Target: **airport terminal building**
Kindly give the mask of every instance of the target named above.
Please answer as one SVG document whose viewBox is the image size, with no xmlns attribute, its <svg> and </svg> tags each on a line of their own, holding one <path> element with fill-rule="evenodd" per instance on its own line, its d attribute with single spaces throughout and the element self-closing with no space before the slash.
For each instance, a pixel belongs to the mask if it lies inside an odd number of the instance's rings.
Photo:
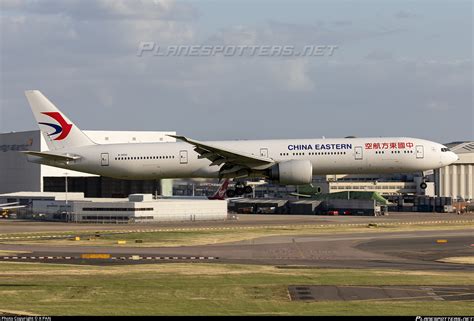
<svg viewBox="0 0 474 321">
<path fill-rule="evenodd" d="M 18 152 L 27 150 L 34 151 L 42 151 L 49 150 L 40 130 L 20 132 L 4 133 L 0 134 L 0 193 L 6 193 L 23 191 L 44 192 L 64 192 L 67 180 L 68 192 L 83 192 L 86 197 L 126 197 L 130 194 L 137 193 L 146 193 L 168 195 L 172 195 L 172 180 L 155 181 L 139 180 L 121 180 L 110 178 L 43 165 L 28 162 L 26 156 Z M 84 131 L 92 140 L 98 143 L 132 143 L 155 142 L 175 142 L 175 138 L 166 135 L 177 133 L 173 131 Z"/>
<path fill-rule="evenodd" d="M 84 193 L 76 192 L 71 193 L 43 192 L 18 192 L 12 193 L 0 194 L 0 203 L 17 202 L 28 207 L 17 210 L 16 218 L 25 219 L 34 219 L 52 221 L 63 221 L 83 223 L 118 223 L 188 221 L 215 220 L 227 220 L 227 201 L 189 198 L 185 199 L 167 198 L 160 198 L 156 199 L 150 194 L 132 194 L 125 198 L 90 198 L 84 197 Z"/>
</svg>

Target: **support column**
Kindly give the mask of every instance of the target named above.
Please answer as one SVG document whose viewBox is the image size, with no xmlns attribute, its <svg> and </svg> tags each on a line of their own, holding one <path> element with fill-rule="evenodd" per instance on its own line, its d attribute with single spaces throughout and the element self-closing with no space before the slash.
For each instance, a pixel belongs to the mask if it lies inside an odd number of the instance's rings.
<svg viewBox="0 0 474 321">
<path fill-rule="evenodd" d="M 458 174 L 457 165 L 450 165 L 452 168 L 451 178 L 450 185 L 451 189 L 451 193 L 450 193 L 453 198 L 457 199 L 459 194 L 457 188 L 457 176 Z"/>
<path fill-rule="evenodd" d="M 465 181 L 465 166 L 467 165 L 461 164 L 459 165 L 458 178 L 459 181 L 458 186 L 459 186 L 458 189 L 459 193 L 458 193 L 462 198 L 466 198 Z"/>
<path fill-rule="evenodd" d="M 467 188 L 466 193 L 466 197 L 470 199 L 474 199 L 474 191 L 473 193 L 474 187 L 474 178 L 473 173 L 474 165 L 468 164 L 467 167 L 467 179 L 466 186 Z"/>
<path fill-rule="evenodd" d="M 171 179 L 162 179 L 160 180 L 161 194 L 163 196 L 172 196 L 173 194 L 173 180 Z"/>
<path fill-rule="evenodd" d="M 442 171 L 442 178 L 441 176 L 442 181 L 442 185 L 443 189 L 440 195 L 441 196 L 451 196 L 450 189 L 449 190 L 450 172 L 450 166 L 446 166 L 441 169 Z"/>
</svg>

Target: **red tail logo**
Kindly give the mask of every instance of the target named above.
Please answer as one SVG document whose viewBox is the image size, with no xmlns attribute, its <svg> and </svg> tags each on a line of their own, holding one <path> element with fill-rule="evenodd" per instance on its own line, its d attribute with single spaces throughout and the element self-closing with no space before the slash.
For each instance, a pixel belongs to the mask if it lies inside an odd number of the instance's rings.
<svg viewBox="0 0 474 321">
<path fill-rule="evenodd" d="M 72 124 L 68 124 L 63 117 L 59 112 L 42 112 L 42 114 L 44 114 L 52 118 L 58 122 L 58 124 L 40 122 L 39 124 L 41 124 L 49 126 L 55 129 L 56 130 L 52 133 L 48 134 L 48 136 L 52 136 L 54 135 L 61 134 L 57 137 L 53 139 L 56 140 L 62 140 L 67 137 L 72 127 Z"/>
<path fill-rule="evenodd" d="M 230 179 L 226 179 L 213 196 L 209 197 L 208 198 L 208 199 L 213 200 L 224 200 L 226 195 L 226 193 L 229 183 Z"/>
</svg>

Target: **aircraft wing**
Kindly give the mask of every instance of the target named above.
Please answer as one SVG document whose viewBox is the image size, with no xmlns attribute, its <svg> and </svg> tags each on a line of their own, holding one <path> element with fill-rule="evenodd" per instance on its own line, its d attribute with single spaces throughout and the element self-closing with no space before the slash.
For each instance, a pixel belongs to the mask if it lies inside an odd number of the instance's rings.
<svg viewBox="0 0 474 321">
<path fill-rule="evenodd" d="M 15 206 L 11 205 L 13 206 L 0 206 L 0 209 L 1 211 L 8 210 L 21 208 L 25 208 L 27 206 L 25 205 L 13 205 Z"/>
<path fill-rule="evenodd" d="M 15 205 L 19 205 L 19 202 L 13 202 L 9 203 L 6 203 L 0 204 L 0 208 L 2 207 Z"/>
<path fill-rule="evenodd" d="M 194 150 L 201 156 L 198 157 L 209 159 L 211 162 L 210 166 L 225 164 L 226 169 L 224 173 L 221 170 L 221 174 L 224 174 L 238 171 L 238 170 L 247 168 L 250 169 L 265 169 L 276 163 L 271 158 L 253 155 L 243 152 L 221 147 L 191 139 L 184 136 L 172 135 L 167 135 L 188 143 L 194 146 Z"/>
<path fill-rule="evenodd" d="M 289 194 L 292 196 L 294 196 L 306 198 L 311 198 L 312 196 L 307 194 L 293 193 L 295 192 Z"/>
<path fill-rule="evenodd" d="M 28 151 L 20 151 L 23 153 L 29 155 L 43 158 L 47 160 L 54 161 L 62 161 L 64 162 L 73 161 L 80 158 L 79 156 L 66 155 L 62 155 L 49 153 L 44 152 Z"/>
</svg>

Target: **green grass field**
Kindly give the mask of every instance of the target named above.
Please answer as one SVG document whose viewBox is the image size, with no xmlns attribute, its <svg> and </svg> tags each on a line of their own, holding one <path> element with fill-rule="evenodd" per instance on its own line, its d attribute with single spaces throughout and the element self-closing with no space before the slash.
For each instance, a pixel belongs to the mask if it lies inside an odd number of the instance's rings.
<svg viewBox="0 0 474 321">
<path fill-rule="evenodd" d="M 283 269 L 267 266 L 210 264 L 198 263 L 119 266 L 86 266 L 31 263 L 10 263 L 0 262 L 0 311 L 22 311 L 45 315 L 271 315 L 474 315 L 474 306 L 473 302 L 415 301 L 383 301 L 317 302 L 293 302 L 288 299 L 287 286 L 307 284 L 320 285 L 441 285 L 474 284 L 474 274 L 466 272 L 436 272 L 381 270 L 345 270 L 303 268 L 293 269 Z"/>
<path fill-rule="evenodd" d="M 294 225 L 275 227 L 264 227 L 222 228 L 218 228 L 210 230 L 200 229 L 192 229 L 151 232 L 130 233 L 108 234 L 104 231 L 101 237 L 95 238 L 93 232 L 69 232 L 66 234 L 79 235 L 92 235 L 92 237 L 82 237 L 80 241 L 76 241 L 69 239 L 54 239 L 8 240 L 2 241 L 3 243 L 18 244 L 39 244 L 58 245 L 117 246 L 117 240 L 127 240 L 126 246 L 147 247 L 161 247 L 184 246 L 211 244 L 248 240 L 260 237 L 282 235 L 307 235 L 343 233 L 376 233 L 406 231 L 438 230 L 469 229 L 474 229 L 474 224 L 451 224 L 436 224 L 384 225 L 380 224 L 374 228 L 368 228 L 366 224 L 359 226 L 350 226 L 346 225 L 338 226 L 321 226 L 317 225 L 311 226 L 300 226 Z M 137 239 L 142 240 L 144 243 L 134 243 Z M 47 233 L 34 235 L 49 235 Z M 20 236 L 23 234 L 15 234 L 15 236 Z"/>
</svg>

